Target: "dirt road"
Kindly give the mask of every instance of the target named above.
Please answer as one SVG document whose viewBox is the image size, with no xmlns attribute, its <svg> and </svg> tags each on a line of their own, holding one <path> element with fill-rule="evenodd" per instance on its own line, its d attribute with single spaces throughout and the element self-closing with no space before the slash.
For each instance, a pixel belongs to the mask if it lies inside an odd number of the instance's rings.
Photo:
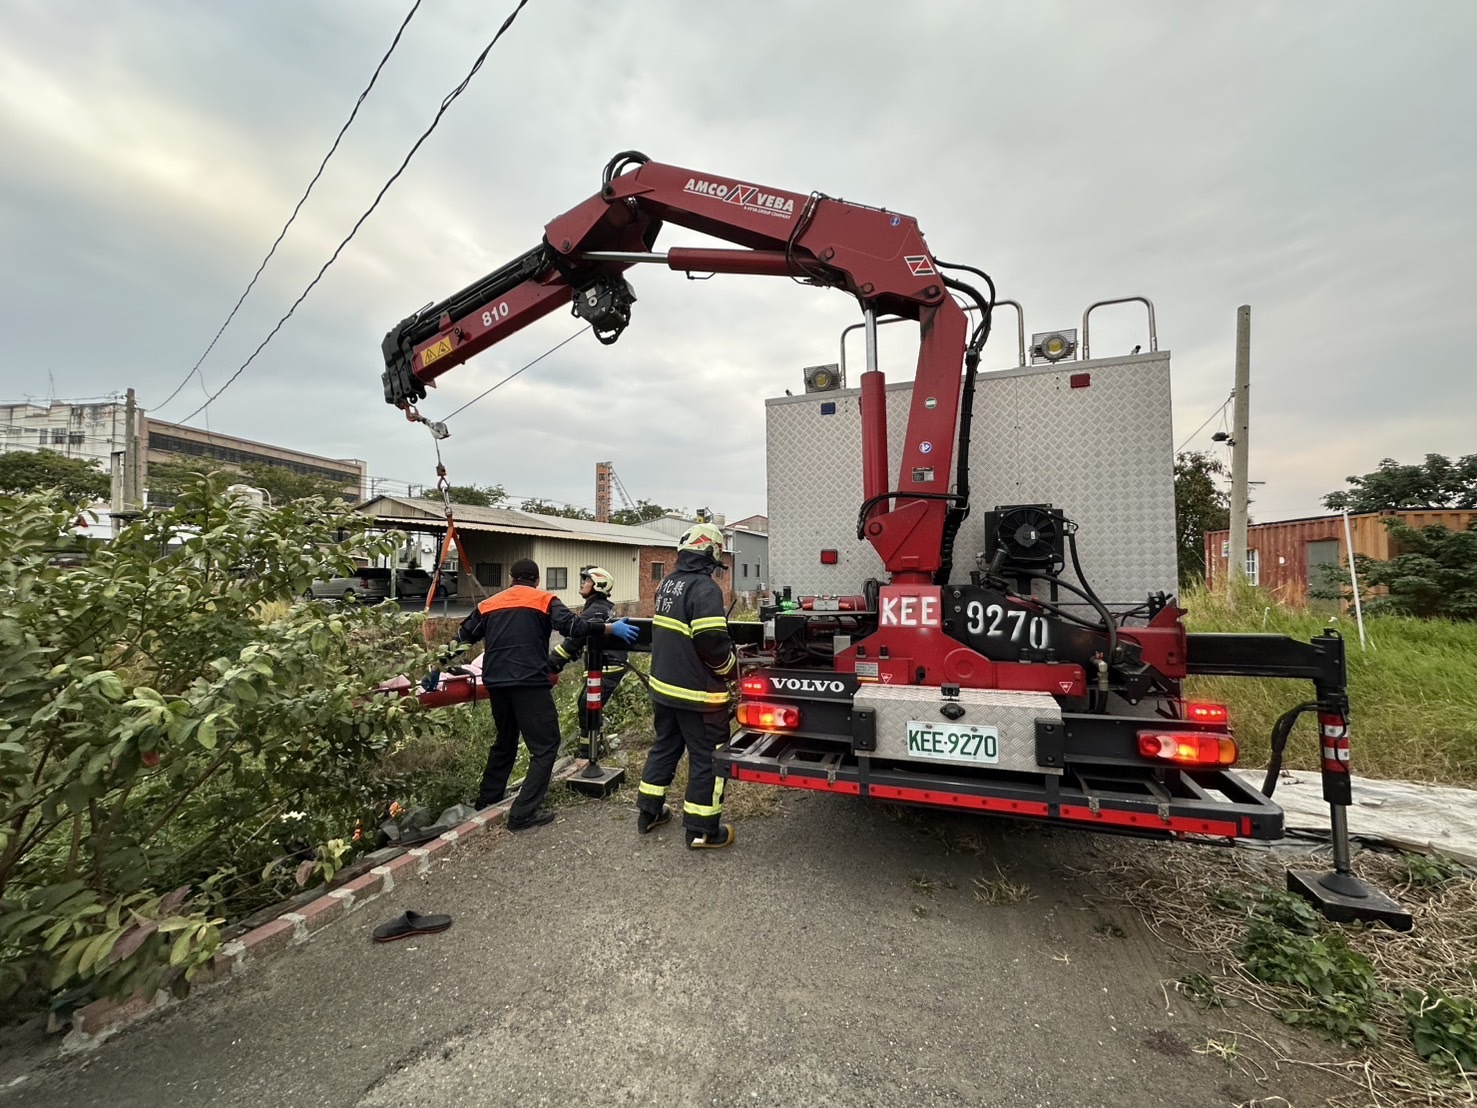
<svg viewBox="0 0 1477 1108">
<path fill-rule="evenodd" d="M 1219 1022 L 1173 993 L 1172 981 L 1197 967 L 1178 963 L 1130 914 L 1092 908 L 1085 882 L 1067 872 L 1155 844 L 860 804 L 843 798 L 794 792 L 773 816 L 742 821 L 734 849 L 706 854 L 686 852 L 675 824 L 638 838 L 629 801 L 584 802 L 565 809 L 553 826 L 518 836 L 500 832 L 258 969 L 109 1040 L 93 1053 L 55 1060 L 0 1093 L 0 1108 L 59 1108 L 63 1105 L 374 1106 L 518 1105 L 767 1106 L 945 1105 L 1210 1108 L 1280 1095 L 1299 1108 L 1323 1099 L 1308 1076 L 1286 1070 L 1259 1086 L 1208 1050 Z M 383 945 L 369 943 L 371 927 L 406 908 L 454 914 L 455 925 L 445 934 Z"/>
</svg>

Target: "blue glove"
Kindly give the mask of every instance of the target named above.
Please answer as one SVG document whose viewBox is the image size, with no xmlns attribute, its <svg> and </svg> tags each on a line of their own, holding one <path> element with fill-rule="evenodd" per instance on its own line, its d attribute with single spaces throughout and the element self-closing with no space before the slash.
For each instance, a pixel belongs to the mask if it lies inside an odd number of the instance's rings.
<svg viewBox="0 0 1477 1108">
<path fill-rule="evenodd" d="M 438 669 L 432 669 L 420 682 L 422 689 L 427 692 L 435 692 L 439 687 L 441 674 Z"/>
<path fill-rule="evenodd" d="M 623 617 L 610 624 L 609 629 L 612 634 L 628 646 L 633 643 L 639 638 L 640 632 L 638 628 Z"/>
</svg>

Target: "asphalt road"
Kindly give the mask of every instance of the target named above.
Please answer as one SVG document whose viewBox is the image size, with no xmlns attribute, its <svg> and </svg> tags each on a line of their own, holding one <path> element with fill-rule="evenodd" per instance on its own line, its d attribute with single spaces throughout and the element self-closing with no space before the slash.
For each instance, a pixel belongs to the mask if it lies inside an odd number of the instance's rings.
<svg viewBox="0 0 1477 1108">
<path fill-rule="evenodd" d="M 1260 1086 L 1202 1048 L 1219 1023 L 1160 986 L 1190 971 L 1125 912 L 1094 908 L 1081 881 L 1063 870 L 1156 844 L 897 809 L 795 791 L 775 816 L 741 821 L 736 846 L 720 853 L 688 853 L 675 823 L 638 838 L 629 798 L 569 806 L 551 828 L 486 836 L 416 884 L 405 885 L 252 972 L 113 1037 L 91 1053 L 53 1059 L 0 1092 L 0 1108 L 59 1108 L 64 1105 L 365 1106 L 517 1105 L 746 1106 L 980 1105 L 997 1106 L 1232 1106 L 1279 1094 L 1297 1108 L 1323 1100 L 1294 1070 Z M 454 926 L 440 935 L 382 945 L 369 942 L 370 929 L 406 908 L 454 915 Z M 974 878 L 993 879 L 1002 871 L 1034 897 L 1014 905 L 977 900 Z M 984 853 L 948 847 L 960 835 L 978 835 Z"/>
</svg>

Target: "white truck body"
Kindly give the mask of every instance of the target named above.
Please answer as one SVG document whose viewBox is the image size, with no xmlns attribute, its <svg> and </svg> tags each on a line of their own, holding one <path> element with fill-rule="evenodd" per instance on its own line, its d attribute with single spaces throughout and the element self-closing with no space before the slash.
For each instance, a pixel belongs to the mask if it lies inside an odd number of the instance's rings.
<svg viewBox="0 0 1477 1108">
<path fill-rule="evenodd" d="M 1077 523 L 1080 560 L 1094 590 L 1115 611 L 1141 604 L 1152 591 L 1175 592 L 1177 572 L 1169 352 L 1160 351 L 1125 357 L 1067 361 L 977 374 L 970 456 L 971 512 L 956 541 L 952 580 L 965 582 L 984 546 L 984 515 L 994 507 L 1013 504 L 1052 504 Z M 794 595 L 856 595 L 867 578 L 886 579 L 880 559 L 870 543 L 856 538 L 857 514 L 862 501 L 860 389 L 846 389 L 766 400 L 770 583 L 775 588 L 790 586 Z M 894 482 L 914 385 L 910 381 L 888 384 L 889 479 Z M 821 564 L 822 549 L 838 552 L 836 564 Z M 1077 584 L 1070 563 L 1062 576 Z"/>
</svg>

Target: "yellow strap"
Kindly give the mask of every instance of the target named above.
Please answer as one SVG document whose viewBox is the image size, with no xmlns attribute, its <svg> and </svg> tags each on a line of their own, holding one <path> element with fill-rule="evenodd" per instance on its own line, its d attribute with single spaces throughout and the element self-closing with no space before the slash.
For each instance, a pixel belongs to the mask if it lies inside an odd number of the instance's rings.
<svg viewBox="0 0 1477 1108">
<path fill-rule="evenodd" d="M 650 784 L 643 780 L 639 785 L 639 792 L 646 795 L 661 797 L 665 797 L 667 791 L 667 787 L 658 785 Z"/>
<path fill-rule="evenodd" d="M 725 706 L 728 702 L 728 691 L 714 692 L 690 689 L 668 684 L 652 676 L 649 680 L 652 690 L 674 698 L 685 700 L 698 704 L 717 706 Z"/>
<path fill-rule="evenodd" d="M 724 616 L 715 616 L 713 617 L 701 617 L 692 621 L 691 626 L 693 634 L 710 630 L 727 630 L 728 622 Z"/>
<path fill-rule="evenodd" d="M 555 647 L 555 653 L 566 660 L 570 660 L 571 656 L 564 648 L 562 643 Z"/>
<path fill-rule="evenodd" d="M 714 672 L 721 676 L 725 676 L 732 671 L 737 661 L 736 654 L 731 653 L 726 661 Z"/>
<path fill-rule="evenodd" d="M 692 631 L 688 624 L 668 616 L 656 615 L 652 621 L 654 626 L 677 632 L 685 636 L 691 637 Z"/>
</svg>

